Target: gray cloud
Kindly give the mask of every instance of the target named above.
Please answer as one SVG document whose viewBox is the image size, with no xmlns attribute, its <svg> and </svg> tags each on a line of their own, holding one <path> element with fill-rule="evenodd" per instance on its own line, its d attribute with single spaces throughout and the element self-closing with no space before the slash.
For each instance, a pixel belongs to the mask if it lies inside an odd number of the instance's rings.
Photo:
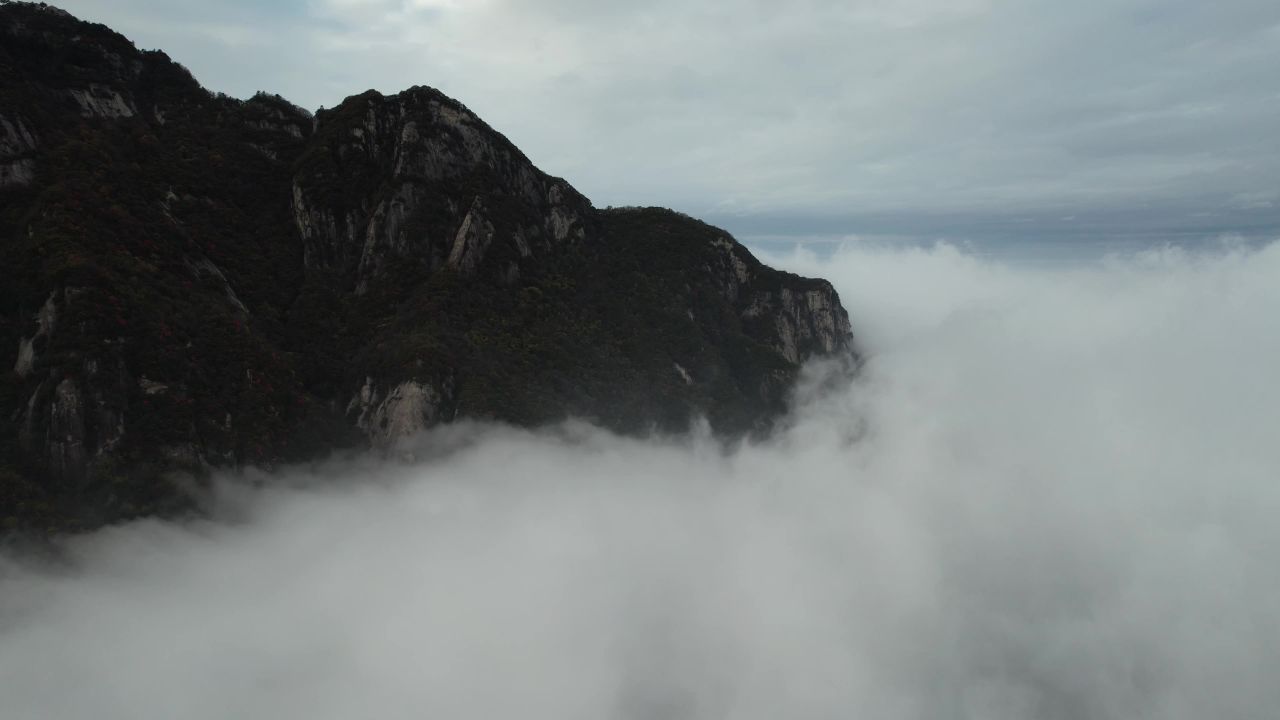
<svg viewBox="0 0 1280 720">
<path fill-rule="evenodd" d="M 179 525 L 151 521 L 115 528 L 69 544 L 59 565 L 0 555 L 0 717 L 377 718 L 829 717 L 1018 719 L 1268 717 L 1280 701 L 1274 675 L 1280 638 L 1277 507 L 1280 337 L 1280 243 L 1259 249 L 1195 254 L 1165 248 L 1058 270 L 1010 267 L 963 254 L 951 246 L 903 250 L 847 246 L 824 260 L 804 251 L 766 258 L 777 265 L 835 279 L 869 354 L 864 376 L 854 388 L 803 388 L 793 429 L 773 441 L 725 451 L 704 439 L 635 442 L 576 425 L 534 433 L 482 425 L 437 430 L 410 446 L 417 460 L 361 458 L 288 471 L 264 488 L 230 477 L 220 486 L 216 521 Z"/>
<path fill-rule="evenodd" d="M 839 219 L 845 232 L 868 232 L 862 217 L 884 217 L 908 227 L 919 214 L 954 218 L 936 232 L 949 237 L 976 233 L 992 215 L 1044 212 L 1102 219 L 1117 207 L 1177 207 L 1187 216 L 1219 215 L 1216 231 L 1238 231 L 1236 198 L 1277 192 L 1280 160 L 1273 129 L 1280 123 L 1280 7 L 1269 0 L 1237 0 L 1209 4 L 1187 0 L 1088 0 L 1084 2 L 981 0 L 742 2 L 519 2 L 515 0 L 320 0 L 272 4 L 69 0 L 70 9 L 114 25 L 146 45 L 167 47 L 211 87 L 242 95 L 261 89 L 276 90 L 307 106 L 330 105 L 371 85 L 388 92 L 421 82 L 457 96 L 508 135 L 548 171 L 568 177 L 599 204 L 666 204 L 748 229 L 787 216 Z M 1178 232 L 1195 223 L 1152 210 L 1148 230 Z M 1280 210 L 1255 218 L 1272 235 L 1280 228 Z"/>
</svg>

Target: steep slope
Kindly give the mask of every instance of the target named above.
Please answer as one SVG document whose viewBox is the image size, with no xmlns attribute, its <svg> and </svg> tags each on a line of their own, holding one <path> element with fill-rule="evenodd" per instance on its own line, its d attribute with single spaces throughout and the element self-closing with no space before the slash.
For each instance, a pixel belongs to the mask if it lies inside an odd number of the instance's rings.
<svg viewBox="0 0 1280 720">
<path fill-rule="evenodd" d="M 314 116 L 272 95 L 241 101 L 208 93 L 161 52 L 140 52 L 118 34 L 43 5 L 0 4 L 0 348 L 10 347 L 14 364 L 0 386 L 0 519 L 10 526 L 68 528 L 183 507 L 187 499 L 175 469 L 198 481 L 210 468 L 297 461 L 340 447 L 387 447 L 420 428 L 465 417 L 533 425 L 577 415 L 623 432 L 681 431 L 700 414 L 725 436 L 764 431 L 781 412 L 800 363 L 816 355 L 852 356 L 848 319 L 831 285 L 768 269 L 723 231 L 661 208 L 599 211 L 566 182 L 542 173 L 512 144 L 457 102 L 423 86 L 389 97 L 370 91 Z"/>
</svg>

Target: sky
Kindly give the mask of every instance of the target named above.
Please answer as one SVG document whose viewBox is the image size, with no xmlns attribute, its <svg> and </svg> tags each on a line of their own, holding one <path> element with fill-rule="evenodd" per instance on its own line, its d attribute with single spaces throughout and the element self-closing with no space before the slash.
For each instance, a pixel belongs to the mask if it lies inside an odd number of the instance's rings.
<svg viewBox="0 0 1280 720">
<path fill-rule="evenodd" d="M 1280 703 L 1280 524 L 1279 444 L 1280 410 L 1280 242 L 1266 246 L 1190 253 L 1168 248 L 1118 256 L 1087 266 L 1040 268 L 1002 264 L 945 244 L 926 249 L 849 244 L 827 257 L 802 248 L 765 258 L 777 266 L 831 278 L 848 306 L 868 360 L 854 384 L 831 383 L 817 366 L 800 387 L 788 429 L 766 441 L 727 449 L 701 436 L 626 440 L 577 423 L 534 431 L 463 423 L 434 429 L 384 458 L 367 455 L 276 471 L 221 475 L 207 502 L 210 518 L 182 523 L 146 520 L 71 539 L 38 558 L 0 546 L 0 716 L 12 718 L 323 720 L 327 718 L 732 719 L 866 717 L 886 720 L 1271 719 Z"/>
<path fill-rule="evenodd" d="M 389 94 L 422 83 L 459 99 L 515 142 L 546 172 L 566 178 L 599 205 L 667 205 L 709 220 L 743 236 L 826 239 L 860 236 L 966 239 L 1178 238 L 1232 236 L 1275 238 L 1280 228 L 1280 5 L 1272 0 L 828 0 L 653 0 L 80 0 L 59 0 L 81 18 L 107 23 L 145 48 L 163 48 L 210 89 L 242 97 L 263 89 L 313 110 L 372 87 Z"/>
</svg>

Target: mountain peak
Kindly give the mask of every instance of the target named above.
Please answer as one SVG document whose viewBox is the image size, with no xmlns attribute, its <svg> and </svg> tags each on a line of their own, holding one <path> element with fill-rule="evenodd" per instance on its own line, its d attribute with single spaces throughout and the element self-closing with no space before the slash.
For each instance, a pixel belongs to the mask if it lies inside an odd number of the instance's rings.
<svg viewBox="0 0 1280 720">
<path fill-rule="evenodd" d="M 623 433 L 681 432 L 699 415 L 725 436 L 765 432 L 783 412 L 801 363 L 820 354 L 853 358 L 848 318 L 830 284 L 769 269 L 724 231 L 671 211 L 656 208 L 598 210 L 567 182 L 543 173 L 513 144 L 460 103 L 425 85 L 388 96 L 370 89 L 314 116 L 269 92 L 242 101 L 206 92 L 162 52 L 140 52 L 117 34 L 35 5 L 0 4 L 0 31 L 15 39 L 0 49 L 0 238 L 15 261 L 0 269 L 0 345 L 14 354 L 0 394 L 0 516 L 19 526 L 77 527 L 150 512 L 172 512 L 190 501 L 175 471 L 199 482 L 214 468 L 298 462 L 343 447 L 392 448 L 409 433 L 464 418 L 537 426 L 577 416 Z"/>
</svg>

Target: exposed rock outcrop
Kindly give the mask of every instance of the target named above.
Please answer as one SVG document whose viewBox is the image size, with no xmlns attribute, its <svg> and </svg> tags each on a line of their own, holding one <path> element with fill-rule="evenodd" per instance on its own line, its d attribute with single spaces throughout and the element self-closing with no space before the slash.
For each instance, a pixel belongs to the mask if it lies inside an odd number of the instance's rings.
<svg viewBox="0 0 1280 720">
<path fill-rule="evenodd" d="M 35 367 L 36 353 L 35 347 L 37 343 L 46 340 L 53 331 L 57 317 L 57 309 L 54 302 L 57 292 L 49 296 L 35 317 L 37 323 L 35 332 L 30 338 L 24 337 L 20 340 L 17 359 L 14 366 L 14 372 L 21 378 L 25 378 L 31 375 Z"/>
<path fill-rule="evenodd" d="M 473 274 L 484 258 L 485 254 L 493 240 L 495 231 L 493 226 L 485 216 L 483 206 L 478 197 L 463 220 L 454 240 L 447 263 L 450 268 L 466 277 Z M 516 241 L 520 249 L 522 258 L 530 255 L 527 245 L 517 236 Z"/>
<path fill-rule="evenodd" d="M 591 221 L 591 203 L 563 182 L 539 172 L 520 151 L 458 103 L 431 89 L 419 87 L 388 98 L 372 91 L 347 100 L 341 108 L 317 114 L 315 140 L 302 158 L 293 191 L 295 223 L 306 244 L 306 267 L 344 277 L 360 295 L 384 278 L 389 266 L 410 265 L 425 275 L 446 264 L 469 275 L 479 271 L 491 241 L 499 239 L 506 250 L 491 268 L 495 276 L 512 278 L 521 261 L 567 243 L 585 240 Z"/>
<path fill-rule="evenodd" d="M 11 119 L 0 113 L 0 187 L 28 185 L 35 177 L 35 162 L 31 154 L 37 149 L 37 140 L 28 128 L 22 117 L 16 115 Z"/>
<path fill-rule="evenodd" d="M 125 118 L 132 117 L 137 114 L 137 110 L 132 101 L 128 99 L 119 91 L 107 86 L 92 84 L 86 89 L 75 89 L 67 91 L 80 108 L 81 114 L 86 117 L 119 118 Z"/>
<path fill-rule="evenodd" d="M 366 435 L 374 447 L 387 449 L 419 432 L 447 419 L 447 409 L 451 401 L 452 387 L 450 382 L 435 384 L 416 381 L 405 381 L 393 387 L 384 394 L 375 388 L 371 376 L 348 405 L 347 414 L 355 417 L 355 423 Z"/>
<path fill-rule="evenodd" d="M 55 387 L 49 409 L 49 415 L 46 430 L 45 444 L 51 475 L 65 482 L 77 482 L 84 477 L 86 458 L 84 408 L 78 385 L 72 378 L 65 378 Z"/>
<path fill-rule="evenodd" d="M 813 288 L 800 290 L 784 287 L 774 291 L 767 291 L 753 297 L 743 313 L 743 318 L 773 323 L 776 337 L 773 346 L 788 362 L 799 363 L 811 356 L 832 354 L 842 349 L 842 340 L 851 334 L 847 316 L 840 307 L 834 293 L 829 288 Z"/>
</svg>

